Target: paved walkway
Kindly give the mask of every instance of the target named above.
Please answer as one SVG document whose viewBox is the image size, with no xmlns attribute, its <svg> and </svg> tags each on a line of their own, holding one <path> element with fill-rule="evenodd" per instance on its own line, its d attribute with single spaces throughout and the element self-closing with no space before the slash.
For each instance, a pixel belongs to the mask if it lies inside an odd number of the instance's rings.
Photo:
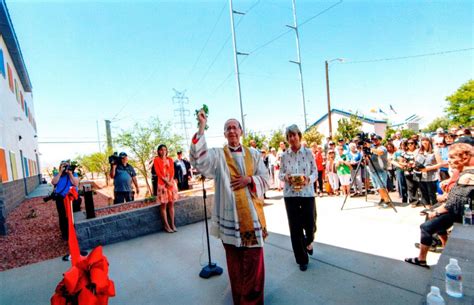
<svg viewBox="0 0 474 305">
<path fill-rule="evenodd" d="M 52 185 L 48 183 L 49 184 L 39 184 L 31 193 L 30 192 L 26 198 L 29 199 L 39 197 L 43 197 L 47 196 L 52 192 L 53 188 L 53 186 Z"/>
<path fill-rule="evenodd" d="M 346 205 L 345 210 L 341 211 L 342 198 L 327 198 L 317 199 L 318 213 L 318 229 L 315 250 L 307 272 L 301 272 L 295 262 L 290 243 L 283 201 L 276 193 L 268 193 L 273 197 L 265 208 L 270 235 L 265 246 L 266 279 L 265 296 L 266 304 L 419 304 L 423 298 L 431 274 L 429 270 L 404 263 L 402 258 L 417 254 L 413 244 L 419 237 L 419 225 L 422 220 L 415 209 L 408 207 L 398 207 L 399 213 L 389 210 L 380 210 L 361 199 L 351 199 Z M 174 234 L 159 233 L 104 247 L 104 251 L 110 262 L 110 276 L 115 281 L 117 296 L 110 300 L 110 304 L 232 304 L 223 248 L 218 240 L 211 238 L 212 257 L 224 270 L 224 274 L 207 280 L 198 277 L 199 270 L 206 262 L 207 256 L 203 222 L 179 228 L 179 232 Z M 47 304 L 62 273 L 70 266 L 58 258 L 44 262 L 6 271 L 0 273 L 0 304 Z M 431 253 L 429 263 L 436 263 L 438 256 Z"/>
</svg>

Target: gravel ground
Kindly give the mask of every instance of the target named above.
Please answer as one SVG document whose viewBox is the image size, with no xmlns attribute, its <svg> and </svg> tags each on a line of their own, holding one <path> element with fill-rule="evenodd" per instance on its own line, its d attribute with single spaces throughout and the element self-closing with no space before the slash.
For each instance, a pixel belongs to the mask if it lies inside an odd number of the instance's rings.
<svg viewBox="0 0 474 305">
<path fill-rule="evenodd" d="M 67 243 L 61 239 L 57 213 L 55 202 L 51 201 L 44 203 L 41 197 L 26 200 L 17 208 L 8 215 L 7 220 L 8 236 L 0 236 L 0 271 L 22 266 L 61 256 L 65 254 L 68 248 Z M 94 196 L 95 208 L 108 206 L 108 197 L 98 192 Z M 84 202 L 81 207 L 84 209 Z"/>
</svg>

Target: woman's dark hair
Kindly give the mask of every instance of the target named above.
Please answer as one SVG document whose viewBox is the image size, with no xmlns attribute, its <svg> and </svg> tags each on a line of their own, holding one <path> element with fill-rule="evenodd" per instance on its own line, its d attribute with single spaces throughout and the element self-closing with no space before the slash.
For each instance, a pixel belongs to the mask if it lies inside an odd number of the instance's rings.
<svg viewBox="0 0 474 305">
<path fill-rule="evenodd" d="M 167 149 L 167 146 L 164 144 L 160 144 L 157 149 L 157 151 L 161 150 L 163 147 Z"/>
<path fill-rule="evenodd" d="M 404 151 L 406 151 L 408 149 L 407 140 L 403 140 L 400 142 L 400 146 L 399 148 Z"/>
<path fill-rule="evenodd" d="M 429 153 L 432 153 L 433 149 L 433 146 L 430 138 L 426 137 L 422 137 L 420 141 L 421 143 L 419 150 L 422 153 L 426 152 L 425 151 Z M 423 144 L 424 141 L 427 141 L 429 144 L 429 149 L 427 150 L 425 150 L 425 148 Z"/>
</svg>

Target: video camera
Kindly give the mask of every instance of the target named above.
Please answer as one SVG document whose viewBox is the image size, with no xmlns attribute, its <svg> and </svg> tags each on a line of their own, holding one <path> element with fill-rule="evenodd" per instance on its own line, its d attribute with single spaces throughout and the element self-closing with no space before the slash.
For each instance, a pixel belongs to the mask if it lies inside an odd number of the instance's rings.
<svg viewBox="0 0 474 305">
<path fill-rule="evenodd" d="M 369 156 L 373 154 L 372 153 L 370 149 L 370 144 L 372 144 L 372 142 L 371 138 L 372 138 L 374 134 L 364 133 L 365 132 L 361 132 L 357 134 L 357 136 L 359 140 L 357 143 L 358 146 L 362 147 L 364 154 L 365 155 Z"/>
<path fill-rule="evenodd" d="M 43 198 L 43 200 L 45 203 L 51 200 L 55 200 L 62 196 L 54 192 L 51 193 L 51 194 Z"/>
<path fill-rule="evenodd" d="M 114 165 L 114 164 L 116 165 L 121 163 L 121 161 L 122 157 L 117 154 L 119 153 L 115 152 L 114 151 L 113 155 L 112 155 L 108 157 L 108 161 L 110 165 Z"/>
<path fill-rule="evenodd" d="M 77 167 L 77 165 L 73 164 L 68 164 L 64 167 L 64 171 L 69 171 L 74 172 Z"/>
</svg>

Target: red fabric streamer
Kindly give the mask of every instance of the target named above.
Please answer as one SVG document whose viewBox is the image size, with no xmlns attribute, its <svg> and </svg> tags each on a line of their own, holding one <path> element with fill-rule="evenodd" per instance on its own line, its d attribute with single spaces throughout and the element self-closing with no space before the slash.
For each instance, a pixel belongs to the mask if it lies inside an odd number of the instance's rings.
<svg viewBox="0 0 474 305">
<path fill-rule="evenodd" d="M 78 197 L 75 187 L 72 187 L 64 200 L 68 220 L 69 232 L 68 240 L 69 248 L 72 260 L 72 267 L 63 274 L 64 278 L 57 286 L 54 294 L 51 299 L 51 305 L 107 305 L 109 297 L 115 296 L 115 287 L 113 281 L 108 278 L 108 268 L 109 264 L 106 257 L 102 253 L 102 247 L 99 246 L 93 249 L 90 254 L 86 257 L 81 256 L 72 216 L 71 205 L 72 201 Z"/>
</svg>

